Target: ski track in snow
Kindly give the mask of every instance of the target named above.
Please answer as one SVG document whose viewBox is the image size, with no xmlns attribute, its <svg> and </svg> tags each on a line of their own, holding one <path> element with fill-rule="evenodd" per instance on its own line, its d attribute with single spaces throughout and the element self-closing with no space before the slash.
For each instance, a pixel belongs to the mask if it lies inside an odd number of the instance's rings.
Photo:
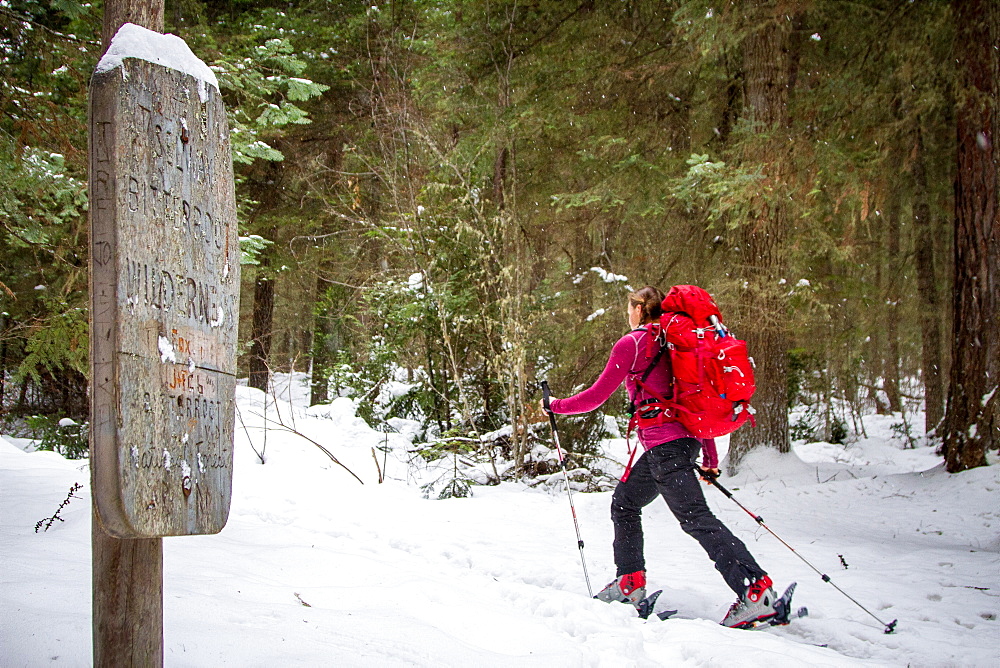
<svg viewBox="0 0 1000 668">
<path fill-rule="evenodd" d="M 423 500 L 418 484 L 432 480 L 441 472 L 407 464 L 409 441 L 390 434 L 385 484 L 378 485 L 371 449 L 388 441 L 354 416 L 348 399 L 305 411 L 295 408 L 294 426 L 323 444 L 367 483 L 362 486 L 311 444 L 282 430 L 267 431 L 265 462 L 262 466 L 248 443 L 248 431 L 258 452 L 264 446 L 264 394 L 238 387 L 238 406 L 247 431 L 237 422 L 233 505 L 227 527 L 219 535 L 164 539 L 164 663 L 168 666 L 1000 666 L 1000 468 L 993 466 L 950 477 L 929 449 L 901 450 L 886 424 L 853 446 L 798 444 L 797 455 L 752 453 L 742 475 L 722 481 L 742 503 L 835 583 L 885 622 L 900 619 L 892 636 L 717 491 L 705 488 L 712 509 L 747 545 L 780 588 L 798 582 L 793 607 L 808 606 L 811 615 L 788 626 L 751 631 L 725 629 L 716 623 L 734 598 L 695 541 L 684 535 L 661 501 L 645 509 L 646 553 L 650 590 L 663 589 L 657 609 L 679 609 L 669 622 L 638 620 L 629 605 L 609 605 L 588 599 L 569 508 L 561 483 L 547 490 L 507 482 L 499 487 L 475 487 L 471 499 Z M 0 437 L 0 666 L 90 666 L 90 475 L 85 463 L 34 451 L 27 442 Z M 574 495 L 592 587 L 596 593 L 612 576 L 610 492 Z M 294 384 L 282 389 L 266 415 L 272 420 L 293 421 L 291 402 L 301 404 L 304 389 Z M 34 523 L 52 515 L 74 481 L 85 484 L 48 532 L 34 533 Z"/>
</svg>

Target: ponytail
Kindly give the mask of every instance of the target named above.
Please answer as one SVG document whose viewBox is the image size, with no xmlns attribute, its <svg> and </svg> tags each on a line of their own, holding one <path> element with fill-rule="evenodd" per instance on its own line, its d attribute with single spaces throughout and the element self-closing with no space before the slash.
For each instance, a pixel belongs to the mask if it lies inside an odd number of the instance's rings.
<svg viewBox="0 0 1000 668">
<path fill-rule="evenodd" d="M 630 294 L 629 299 L 630 308 L 638 305 L 642 305 L 642 316 L 640 322 L 641 325 L 657 321 L 662 314 L 662 302 L 664 298 L 664 294 L 658 289 L 652 286 L 645 286 L 639 290 Z"/>
</svg>

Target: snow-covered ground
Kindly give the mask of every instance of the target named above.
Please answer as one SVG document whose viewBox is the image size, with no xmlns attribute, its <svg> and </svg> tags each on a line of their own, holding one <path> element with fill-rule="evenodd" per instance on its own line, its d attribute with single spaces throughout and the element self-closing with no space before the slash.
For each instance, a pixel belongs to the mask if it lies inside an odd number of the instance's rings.
<svg viewBox="0 0 1000 668">
<path fill-rule="evenodd" d="M 233 502 L 228 526 L 218 535 L 164 539 L 164 658 L 167 666 L 802 666 L 1000 666 L 1000 467 L 992 466 L 952 476 L 943 471 L 930 449 L 907 450 L 892 436 L 891 418 L 866 417 L 867 438 L 851 445 L 797 444 L 795 454 L 755 453 L 740 476 L 721 481 L 790 545 L 884 622 L 899 619 L 896 634 L 884 635 L 880 624 L 831 586 L 722 494 L 706 489 L 712 508 L 747 544 L 780 587 L 797 580 L 795 607 L 808 606 L 811 614 L 788 626 L 744 632 L 717 625 L 733 597 L 697 544 L 682 533 L 662 502 L 645 510 L 647 568 L 651 586 L 664 589 L 658 608 L 677 608 L 680 613 L 669 621 L 640 621 L 629 606 L 589 600 L 567 499 L 562 487 L 534 488 L 512 483 L 475 489 L 471 499 L 427 500 L 419 488 L 439 473 L 408 454 L 404 436 L 380 434 L 355 417 L 349 399 L 305 410 L 297 383 L 266 413 L 318 441 L 365 482 L 363 486 L 310 442 L 276 425 L 264 432 L 264 394 L 239 387 Z M 0 667 L 91 664 L 89 473 L 85 463 L 32 449 L 26 441 L 0 437 Z M 597 590 L 612 577 L 610 493 L 574 494 L 592 584 Z M 52 515 L 76 482 L 84 485 L 48 532 L 34 532 L 35 523 Z M 390 453 L 375 450 L 387 480 L 380 485 L 372 448 L 389 445 Z M 625 454 L 621 441 L 608 444 L 617 457 Z"/>
</svg>

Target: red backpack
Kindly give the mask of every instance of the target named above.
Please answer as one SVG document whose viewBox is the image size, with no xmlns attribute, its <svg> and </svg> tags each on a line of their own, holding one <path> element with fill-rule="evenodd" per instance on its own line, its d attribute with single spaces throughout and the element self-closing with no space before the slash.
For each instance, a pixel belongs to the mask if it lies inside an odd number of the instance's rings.
<svg viewBox="0 0 1000 668">
<path fill-rule="evenodd" d="M 721 313 L 709 293 L 699 287 L 691 285 L 679 285 L 671 288 L 662 302 L 663 313 L 659 322 L 650 325 L 650 345 L 660 344 L 661 349 L 652 366 L 658 361 L 664 346 L 669 350 L 673 376 L 673 394 L 668 400 L 649 390 L 644 381 L 651 369 L 637 382 L 658 400 L 654 403 L 667 407 L 664 418 L 677 420 L 694 435 L 701 438 L 712 438 L 731 433 L 748 421 L 754 424 L 754 411 L 749 402 L 755 390 L 754 364 L 747 352 L 746 342 L 735 338 L 722 323 Z M 639 426 L 645 421 L 639 418 Z"/>
</svg>

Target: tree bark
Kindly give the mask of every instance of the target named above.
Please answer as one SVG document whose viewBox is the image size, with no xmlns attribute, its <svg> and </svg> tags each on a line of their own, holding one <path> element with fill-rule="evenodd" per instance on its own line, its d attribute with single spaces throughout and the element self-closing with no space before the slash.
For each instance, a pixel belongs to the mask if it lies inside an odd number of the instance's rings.
<svg viewBox="0 0 1000 668">
<path fill-rule="evenodd" d="M 493 200 L 498 210 L 503 211 L 505 208 L 505 190 L 507 178 L 509 154 L 509 148 L 506 144 L 497 148 L 497 155 L 494 162 L 493 179 Z"/>
<path fill-rule="evenodd" d="M 267 272 L 268 262 L 265 256 L 261 261 L 254 287 L 251 339 L 249 351 L 249 371 L 248 386 L 267 392 L 270 368 L 269 361 L 273 328 L 274 282 Z"/>
<path fill-rule="evenodd" d="M 893 188 L 888 197 L 885 210 L 888 275 L 885 292 L 886 312 L 885 330 L 886 334 L 886 351 L 883 366 L 884 387 L 888 404 L 888 410 L 895 413 L 903 411 L 900 389 L 900 359 L 899 326 L 900 280 L 902 272 L 902 259 L 900 247 L 900 199 L 897 191 Z"/>
<path fill-rule="evenodd" d="M 933 230 L 924 152 L 920 121 L 918 117 L 914 137 L 912 172 L 914 188 L 913 199 L 913 216 L 915 235 L 914 259 L 917 276 L 917 285 L 920 304 L 920 320 L 922 340 L 922 374 L 925 396 L 925 432 L 930 433 L 937 427 L 944 414 L 944 392 L 941 355 L 941 305 L 938 295 L 935 263 Z"/>
<path fill-rule="evenodd" d="M 122 25 L 126 23 L 131 23 L 156 32 L 164 32 L 164 0 L 107 0 L 104 4 L 104 16 L 102 30 L 102 56 L 110 46 L 112 39 Z"/>
<path fill-rule="evenodd" d="M 990 0 L 956 0 L 953 4 L 956 31 L 955 59 L 958 69 L 957 114 L 957 174 L 955 183 L 953 325 L 952 363 L 943 444 L 947 470 L 953 473 L 986 464 L 985 450 L 1000 447 L 1000 394 L 997 390 L 1000 378 L 1000 225 L 998 221 L 998 153 L 995 134 L 998 125 L 997 78 L 998 57 L 995 49 L 986 46 L 997 44 L 1000 8 Z"/>
<path fill-rule="evenodd" d="M 4 414 L 4 397 L 6 382 L 6 339 L 2 338 L 7 326 L 6 318 L 4 313 L 0 313 L 0 415 Z"/>
<path fill-rule="evenodd" d="M 93 652 L 93 664 L 98 667 L 139 666 L 163 666 L 162 632 L 163 626 L 163 563 L 162 538 L 138 539 L 118 539 L 110 536 L 102 527 L 95 504 L 92 521 Z"/>
<path fill-rule="evenodd" d="M 756 427 L 744 428 L 733 434 L 728 457 L 729 471 L 735 472 L 744 456 L 756 447 L 769 446 L 787 453 L 790 449 L 788 426 L 788 376 L 787 357 L 789 337 L 786 327 L 788 305 L 780 281 L 785 277 L 787 260 L 785 250 L 787 231 L 787 214 L 784 193 L 788 177 L 786 132 L 788 125 L 787 109 L 790 69 L 788 54 L 790 30 L 784 11 L 777 11 L 764 2 L 747 3 L 750 25 L 756 26 L 743 42 L 745 110 L 757 136 L 746 139 L 745 155 L 748 162 L 761 165 L 764 180 L 759 189 L 761 193 L 753 207 L 753 218 L 742 226 L 742 263 L 746 288 L 743 296 L 744 312 L 756 314 L 755 320 L 744 324 L 741 332 L 756 363 L 757 388 L 753 403 L 757 410 Z"/>
<path fill-rule="evenodd" d="M 92 655 L 95 666 L 163 666 L 163 615 L 162 538 L 140 539 L 120 539 L 112 537 L 104 530 L 95 504 L 92 511 Z M 124 23 L 132 23 L 157 32 L 163 32 L 164 0 L 107 0 L 104 5 L 102 32 L 102 54 L 107 51 L 113 37 Z"/>
<path fill-rule="evenodd" d="M 326 304 L 324 297 L 326 285 L 319 275 L 316 280 L 314 307 L 314 325 L 312 345 L 310 400 L 310 405 L 314 405 L 328 401 L 330 368 L 333 353 L 336 349 L 332 340 L 333 335 L 330 318 L 327 313 L 322 312 Z"/>
</svg>

